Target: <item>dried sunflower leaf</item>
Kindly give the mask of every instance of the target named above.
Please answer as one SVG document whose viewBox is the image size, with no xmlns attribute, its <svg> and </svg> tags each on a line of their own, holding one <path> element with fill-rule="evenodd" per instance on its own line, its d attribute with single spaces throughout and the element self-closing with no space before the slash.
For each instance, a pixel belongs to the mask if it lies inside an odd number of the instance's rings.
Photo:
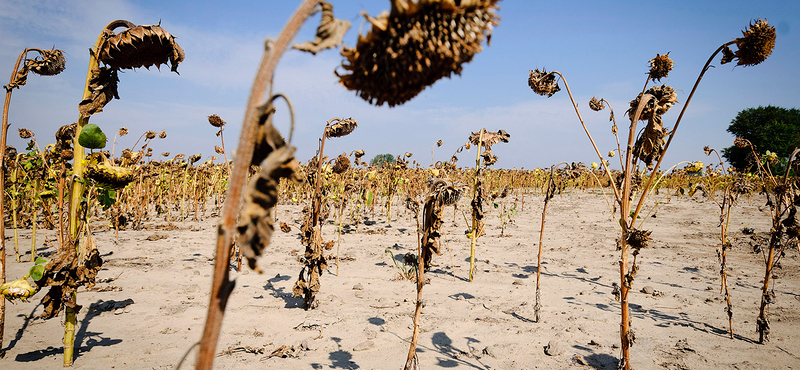
<svg viewBox="0 0 800 370">
<path fill-rule="evenodd" d="M 322 17 L 316 32 L 316 36 L 314 41 L 310 41 L 292 46 L 296 49 L 309 52 L 313 54 L 325 49 L 337 47 L 342 44 L 343 37 L 349 29 L 351 25 L 349 21 L 342 20 L 334 18 L 333 13 L 333 6 L 327 2 L 321 1 Z"/>
</svg>

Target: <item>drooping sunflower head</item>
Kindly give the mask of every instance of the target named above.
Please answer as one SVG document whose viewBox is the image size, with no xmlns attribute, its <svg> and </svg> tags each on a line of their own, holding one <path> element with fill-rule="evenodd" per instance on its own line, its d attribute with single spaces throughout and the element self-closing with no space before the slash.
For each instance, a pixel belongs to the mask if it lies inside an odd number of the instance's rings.
<svg viewBox="0 0 800 370">
<path fill-rule="evenodd" d="M 41 59 L 37 58 L 26 61 L 26 67 L 31 71 L 37 74 L 47 76 L 57 75 L 65 69 L 65 58 L 62 51 L 58 49 L 54 49 L 50 50 L 40 50 Z"/>
<path fill-rule="evenodd" d="M 185 58 L 184 51 L 177 43 L 172 35 L 158 25 L 142 25 L 136 26 L 128 21 L 111 22 L 104 32 L 104 39 L 98 49 L 98 60 L 115 69 L 130 69 L 142 67 L 148 68 L 154 65 L 158 67 L 162 64 L 170 64 L 172 71 L 177 73 L 177 67 Z M 116 35 L 113 29 L 123 26 L 129 27 Z"/>
<path fill-rule="evenodd" d="M 749 146 L 750 144 L 750 142 L 744 138 L 738 137 L 734 140 L 734 145 L 738 148 L 745 148 Z"/>
<path fill-rule="evenodd" d="M 593 96 L 589 102 L 589 106 L 591 110 L 596 111 L 600 111 L 604 109 L 605 105 L 602 100 L 595 99 L 597 98 Z"/>
<path fill-rule="evenodd" d="M 440 79 L 461 72 L 464 64 L 470 62 L 475 54 L 482 50 L 482 41 L 490 39 L 493 27 L 499 23 L 495 12 L 497 0 L 454 1 L 450 0 L 392 0 L 392 10 L 381 14 L 376 18 L 366 16 L 372 27 L 366 36 L 360 36 L 355 48 L 343 48 L 341 55 L 346 58 L 342 66 L 349 74 L 337 74 L 342 85 L 357 92 L 360 97 L 372 104 L 393 106 L 403 104 Z"/>
<path fill-rule="evenodd" d="M 351 118 L 346 118 L 348 119 L 338 120 L 331 124 L 325 129 L 325 133 L 326 137 L 340 137 L 345 136 L 351 133 L 358 125 L 357 121 Z"/>
<path fill-rule="evenodd" d="M 343 173 L 350 168 L 351 162 L 345 153 L 341 153 L 336 159 L 332 169 L 334 173 L 339 174 Z"/>
<path fill-rule="evenodd" d="M 533 71 L 529 71 L 529 79 L 528 81 L 529 85 L 534 92 L 540 95 L 550 97 L 561 90 L 557 82 L 555 73 L 547 72 L 544 68 L 540 71 L 538 68 Z"/>
<path fill-rule="evenodd" d="M 765 19 L 759 19 L 752 23 L 747 30 L 742 31 L 743 37 L 735 39 L 738 50 L 733 53 L 734 58 L 738 58 L 737 65 L 750 66 L 759 64 L 765 60 L 772 52 L 775 45 L 776 35 L 776 30 L 774 26 L 769 25 Z"/>
<path fill-rule="evenodd" d="M 226 123 L 225 121 L 221 119 L 221 117 L 216 114 L 211 114 L 213 115 L 208 116 L 209 125 L 210 124 L 214 127 L 219 128 L 223 127 Z"/>
</svg>

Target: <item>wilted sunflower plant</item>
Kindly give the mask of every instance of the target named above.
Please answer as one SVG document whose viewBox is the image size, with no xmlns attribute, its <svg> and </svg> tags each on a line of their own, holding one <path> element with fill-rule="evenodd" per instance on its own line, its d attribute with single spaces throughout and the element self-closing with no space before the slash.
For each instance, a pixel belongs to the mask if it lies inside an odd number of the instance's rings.
<svg viewBox="0 0 800 370">
<path fill-rule="evenodd" d="M 634 225 L 660 166 L 688 106 L 702 78 L 718 54 L 722 52 L 721 64 L 737 61 L 737 65 L 752 66 L 762 63 L 771 53 L 775 43 L 775 27 L 760 19 L 750 24 L 741 37 L 720 45 L 704 65 L 671 131 L 664 127 L 663 116 L 677 101 L 677 95 L 672 87 L 665 85 L 650 84 L 668 76 L 674 66 L 668 54 L 659 55 L 650 60 L 650 68 L 643 91 L 632 101 L 627 112 L 630 122 L 621 178 L 614 178 L 606 165 L 602 167 L 611 183 L 616 205 L 620 207 L 620 237 L 616 246 L 620 253 L 620 279 L 618 299 L 621 307 L 621 324 L 620 328 L 621 350 L 620 368 L 627 370 L 630 366 L 630 347 L 635 339 L 631 324 L 628 296 L 639 267 L 636 263 L 636 259 L 641 250 L 650 244 L 650 231 L 639 229 Z M 604 160 L 583 120 L 564 76 L 558 71 L 549 71 L 537 69 L 529 72 L 528 83 L 534 92 L 550 98 L 560 90 L 559 82 L 563 82 L 572 102 L 573 107 L 600 161 Z M 642 165 L 650 172 L 645 183 L 639 188 L 636 206 L 632 207 L 635 181 L 631 181 L 640 173 Z M 594 111 L 604 108 L 596 98 L 589 105 Z M 638 121 L 646 122 L 644 129 L 637 135 Z M 633 261 L 629 266 L 629 255 L 632 249 Z M 617 136 L 616 124 L 611 132 Z M 737 47 L 736 51 L 730 50 L 732 45 Z"/>
<path fill-rule="evenodd" d="M 172 35 L 158 25 L 136 25 L 122 19 L 110 23 L 103 29 L 90 53 L 86 84 L 79 107 L 79 118 L 76 128 L 74 146 L 74 161 L 69 214 L 69 238 L 57 257 L 47 265 L 45 277 L 69 270 L 71 274 L 85 268 L 93 273 L 80 275 L 84 278 L 65 284 L 44 278 L 45 284 L 56 283 L 62 284 L 52 286 L 48 295 L 52 300 L 48 303 L 55 306 L 50 312 L 52 318 L 64 306 L 66 311 L 64 349 L 64 366 L 72 366 L 74 354 L 73 349 L 77 321 L 76 314 L 80 307 L 76 302 L 76 290 L 78 286 L 92 283 L 102 261 L 97 253 L 81 253 L 81 239 L 84 232 L 81 201 L 84 196 L 87 184 L 84 179 L 94 177 L 97 183 L 119 187 L 131 181 L 132 177 L 127 169 L 118 167 L 106 158 L 100 158 L 97 163 L 87 162 L 84 147 L 101 148 L 105 146 L 105 136 L 99 128 L 89 126 L 89 117 L 100 112 L 113 99 L 119 99 L 117 91 L 119 70 L 171 64 L 171 70 L 177 73 L 177 67 L 184 59 L 184 53 Z M 126 28 L 118 33 L 114 33 L 117 28 Z M 83 248 L 88 251 L 93 248 Z"/>
<path fill-rule="evenodd" d="M 470 61 L 473 55 L 480 51 L 481 44 L 497 21 L 493 11 L 497 0 L 476 0 L 463 2 L 459 5 L 444 0 L 420 2 L 393 0 L 391 18 L 388 14 L 373 22 L 373 30 L 365 37 L 360 37 L 354 49 L 344 49 L 341 54 L 347 58 L 344 68 L 352 73 L 339 76 L 342 84 L 348 89 L 357 91 L 366 101 L 396 105 L 404 103 L 440 78 L 461 71 L 462 64 Z M 236 158 L 250 158 L 262 148 L 276 148 L 276 145 L 262 145 L 263 141 L 254 135 L 264 112 L 262 102 L 265 92 L 272 91 L 272 78 L 278 61 L 301 26 L 320 6 L 322 13 L 315 40 L 299 47 L 315 53 L 327 47 L 336 47 L 345 27 L 349 27 L 349 22 L 340 21 L 333 17 L 332 8 L 326 1 L 304 0 L 274 42 L 268 42 L 252 87 L 237 149 Z M 232 168 L 225 205 L 222 211 L 217 243 L 215 269 L 207 318 L 198 354 L 197 369 L 211 369 L 226 304 L 232 288 L 227 269 L 237 216 L 243 200 L 243 191 L 248 170 L 243 164 Z M 264 237 L 252 242 L 254 249 L 260 250 L 270 241 L 268 232 Z M 386 89 L 386 81 L 402 82 Z M 426 58 L 417 57 L 424 49 Z M 394 50 L 405 49 L 402 55 Z M 424 34 L 420 30 L 431 31 Z"/>
<path fill-rule="evenodd" d="M 475 250 L 479 236 L 485 235 L 483 218 L 485 217 L 483 206 L 486 198 L 482 175 L 482 170 L 496 163 L 498 159 L 497 155 L 492 154 L 492 146 L 500 142 L 507 143 L 511 135 L 503 130 L 492 132 L 482 128 L 480 131 L 471 133 L 468 141 L 465 145 L 468 149 L 474 144 L 476 153 L 476 159 L 473 178 L 471 208 L 472 213 L 471 225 L 466 234 L 470 241 L 470 257 L 469 282 L 473 281 L 475 268 Z"/>
<path fill-rule="evenodd" d="M 29 72 L 45 76 L 57 75 L 65 69 L 65 59 L 62 51 L 58 49 L 45 50 L 36 48 L 25 48 L 19 55 L 13 68 L 9 84 L 3 86 L 6 91 L 2 117 L 2 125 L 0 129 L 0 154 L 5 153 L 8 126 L 8 116 L 12 92 L 14 88 L 19 88 L 26 84 Z M 4 182 L 5 174 L 3 169 L 4 155 L 0 155 L 0 224 L 0 262 L 0 285 L 5 283 L 6 260 L 5 239 L 4 192 L 5 187 Z M 0 359 L 3 355 L 3 345 L 5 314 L 5 301 L 0 298 Z M 32 52 L 40 54 L 30 60 L 27 55 Z"/>
<path fill-rule="evenodd" d="M 311 206 L 306 209 L 302 227 L 302 240 L 306 247 L 304 256 L 302 261 L 304 265 L 293 288 L 293 295 L 297 297 L 303 296 L 304 307 L 306 310 L 317 307 L 318 303 L 316 296 L 320 288 L 320 278 L 327 266 L 324 250 L 333 248 L 333 242 L 323 243 L 321 224 L 331 212 L 325 203 L 325 194 L 322 186 L 323 178 L 328 174 L 323 172 L 324 145 L 327 138 L 336 138 L 345 136 L 351 133 L 358 125 L 354 119 L 350 118 L 345 119 L 333 118 L 327 122 L 322 137 L 319 141 L 320 145 L 316 158 L 314 172 L 310 174 L 310 181 L 314 182 L 314 193 Z M 340 171 L 344 165 L 344 160 L 338 160 Z"/>
</svg>

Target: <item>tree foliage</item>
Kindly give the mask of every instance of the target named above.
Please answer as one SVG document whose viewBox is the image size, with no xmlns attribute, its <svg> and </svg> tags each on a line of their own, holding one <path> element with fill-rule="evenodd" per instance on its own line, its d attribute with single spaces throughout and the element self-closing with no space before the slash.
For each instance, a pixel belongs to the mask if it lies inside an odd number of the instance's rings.
<svg viewBox="0 0 800 370">
<path fill-rule="evenodd" d="M 785 161 L 795 147 L 800 147 L 800 110 L 795 108 L 789 109 L 771 106 L 751 108 L 740 111 L 730 125 L 727 131 L 735 136 L 749 140 L 752 144 L 756 153 L 762 155 L 768 150 L 775 153 Z M 734 167 L 741 170 L 754 169 L 754 164 L 750 148 L 739 148 L 733 146 L 723 149 L 723 157 Z"/>
<path fill-rule="evenodd" d="M 385 153 L 387 154 L 379 154 L 377 155 L 372 159 L 370 163 L 376 165 L 383 166 L 391 164 L 395 162 L 395 157 L 391 154 Z"/>
</svg>

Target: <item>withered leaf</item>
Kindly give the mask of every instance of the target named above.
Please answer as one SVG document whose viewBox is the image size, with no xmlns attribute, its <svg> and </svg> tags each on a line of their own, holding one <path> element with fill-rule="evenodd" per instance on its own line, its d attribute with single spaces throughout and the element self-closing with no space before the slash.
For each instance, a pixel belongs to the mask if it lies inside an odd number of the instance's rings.
<svg viewBox="0 0 800 370">
<path fill-rule="evenodd" d="M 329 3 L 325 1 L 321 1 L 322 18 L 316 32 L 315 40 L 292 46 L 296 49 L 309 52 L 313 54 L 325 49 L 334 48 L 342 44 L 343 37 L 349 29 L 351 24 L 347 21 L 334 18 L 333 13 L 333 6 Z"/>
</svg>

